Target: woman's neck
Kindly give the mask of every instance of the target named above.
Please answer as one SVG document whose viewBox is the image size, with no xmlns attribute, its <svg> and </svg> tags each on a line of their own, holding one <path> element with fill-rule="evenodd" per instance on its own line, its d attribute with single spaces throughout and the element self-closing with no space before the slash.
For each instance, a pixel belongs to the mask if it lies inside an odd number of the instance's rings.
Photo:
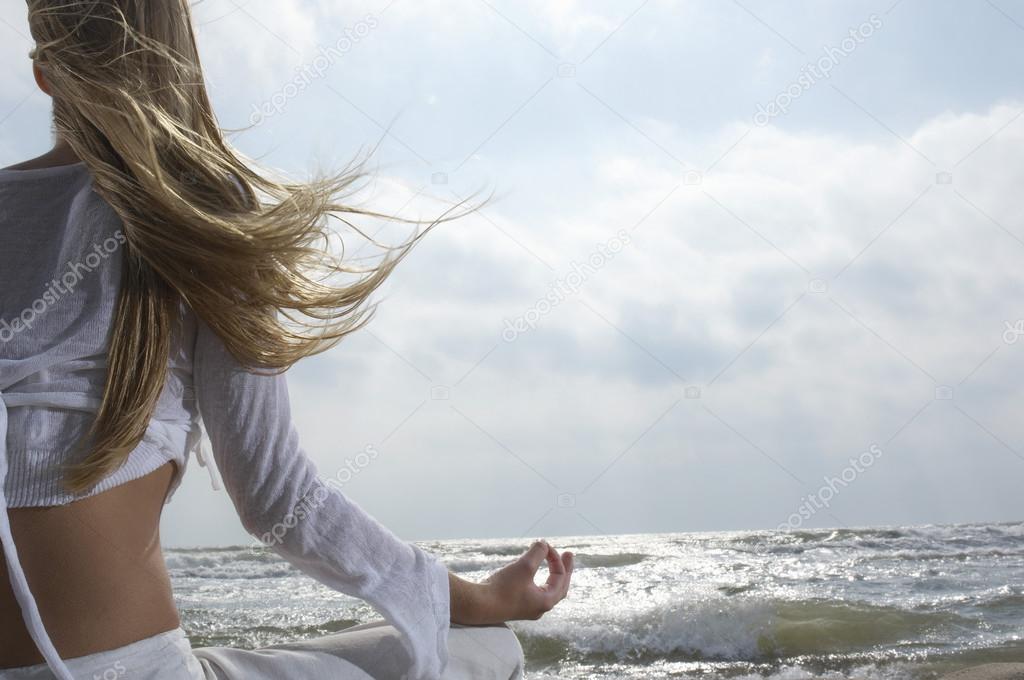
<svg viewBox="0 0 1024 680">
<path fill-rule="evenodd" d="M 67 165 L 79 162 L 79 158 L 72 149 L 70 145 L 63 140 L 59 140 L 51 150 L 40 156 L 9 167 L 4 169 L 19 170 L 27 170 L 39 168 Z"/>
</svg>

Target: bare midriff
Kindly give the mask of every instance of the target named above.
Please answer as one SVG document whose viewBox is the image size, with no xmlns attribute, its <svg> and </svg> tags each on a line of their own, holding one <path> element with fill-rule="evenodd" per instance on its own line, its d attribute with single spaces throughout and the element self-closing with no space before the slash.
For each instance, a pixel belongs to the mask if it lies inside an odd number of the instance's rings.
<svg viewBox="0 0 1024 680">
<path fill-rule="evenodd" d="M 39 608 L 41 618 L 59 654 L 66 659 L 114 649 L 177 627 L 179 619 L 160 545 L 159 524 L 164 501 L 174 470 L 174 463 L 168 463 L 152 473 L 99 494 L 66 505 L 41 508 L 13 508 L 9 510 L 11 526 L 21 564 Z M 8 578 L 6 561 L 0 554 L 0 669 L 38 664 L 44 661 L 28 633 Z"/>
</svg>

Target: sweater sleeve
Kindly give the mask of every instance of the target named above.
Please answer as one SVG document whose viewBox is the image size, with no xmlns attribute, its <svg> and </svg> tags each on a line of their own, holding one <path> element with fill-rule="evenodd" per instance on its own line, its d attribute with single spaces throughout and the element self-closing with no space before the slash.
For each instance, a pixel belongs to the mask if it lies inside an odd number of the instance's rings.
<svg viewBox="0 0 1024 680">
<path fill-rule="evenodd" d="M 286 375 L 247 369 L 237 362 L 217 335 L 198 318 L 193 370 L 194 393 L 220 475 L 245 529 L 297 568 L 331 588 L 369 603 L 399 632 L 412 660 L 408 680 L 433 680 L 439 678 L 448 661 L 447 639 L 450 621 L 448 570 L 440 560 L 410 542 L 402 541 L 329 482 L 323 482 L 301 446 L 291 418 Z"/>
</svg>

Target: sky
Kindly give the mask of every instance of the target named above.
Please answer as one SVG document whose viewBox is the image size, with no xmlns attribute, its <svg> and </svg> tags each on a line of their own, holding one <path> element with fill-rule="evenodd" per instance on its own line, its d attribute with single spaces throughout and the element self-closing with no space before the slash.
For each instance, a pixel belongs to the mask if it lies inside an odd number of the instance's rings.
<svg viewBox="0 0 1024 680">
<path fill-rule="evenodd" d="M 199 43 L 215 110 L 233 145 L 264 167 L 302 180 L 318 168 L 339 168 L 379 142 L 360 201 L 375 209 L 421 219 L 435 218 L 457 201 L 495 194 L 478 212 L 434 228 L 384 286 L 374 323 L 325 354 L 304 360 L 287 372 L 296 428 L 321 474 L 401 537 L 411 540 L 883 525 L 1020 520 L 1024 514 L 1024 419 L 1019 417 L 1024 373 L 1024 207 L 1019 196 L 1024 177 L 1024 1 L 885 0 L 880 2 L 472 0 L 205 0 L 193 6 Z M 31 82 L 24 4 L 6 1 L 0 10 L 0 166 L 38 155 L 50 146 L 49 101 Z M 194 462 L 161 522 L 167 546 L 250 544 L 227 498 Z M 400 240 L 409 230 L 368 219 L 360 224 L 383 239 Z"/>
</svg>

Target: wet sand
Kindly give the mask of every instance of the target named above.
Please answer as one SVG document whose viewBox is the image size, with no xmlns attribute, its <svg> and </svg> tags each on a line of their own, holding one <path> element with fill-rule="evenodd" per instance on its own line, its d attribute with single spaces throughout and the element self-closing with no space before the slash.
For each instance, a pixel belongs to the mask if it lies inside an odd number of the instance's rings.
<svg viewBox="0 0 1024 680">
<path fill-rule="evenodd" d="M 964 669 L 943 676 L 941 680 L 1024 680 L 1024 663 L 990 663 Z"/>
</svg>

